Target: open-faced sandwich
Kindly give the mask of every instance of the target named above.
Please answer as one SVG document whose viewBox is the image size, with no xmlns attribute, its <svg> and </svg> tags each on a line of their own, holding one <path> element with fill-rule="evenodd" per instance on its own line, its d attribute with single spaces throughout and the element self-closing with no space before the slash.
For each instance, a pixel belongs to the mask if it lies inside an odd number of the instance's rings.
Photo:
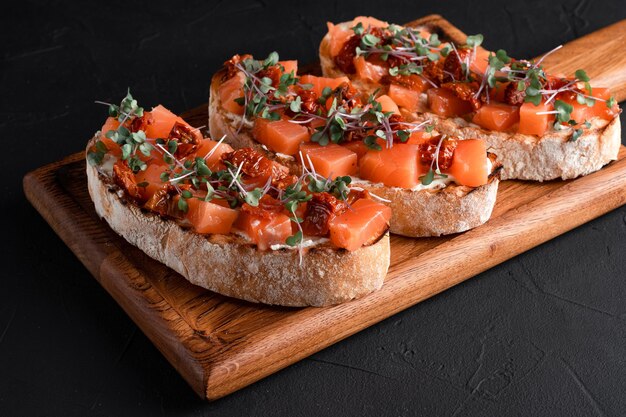
<svg viewBox="0 0 626 417">
<path fill-rule="evenodd" d="M 588 75 L 581 69 L 569 77 L 547 74 L 541 66 L 541 61 L 517 60 L 510 58 L 504 50 L 489 52 L 481 47 L 482 35 L 469 36 L 464 46 L 443 41 L 422 27 L 404 27 L 369 17 L 359 17 L 351 21 L 338 24 L 328 23 L 328 32 L 321 42 L 319 52 L 323 74 L 328 77 L 348 77 L 354 84 L 367 91 L 379 90 L 396 104 L 405 118 L 411 121 L 430 120 L 439 132 L 453 137 L 482 139 L 503 165 L 502 179 L 522 179 L 542 181 L 559 178 L 570 179 L 596 171 L 617 157 L 621 138 L 618 106 L 607 88 L 592 87 Z"/>
<path fill-rule="evenodd" d="M 248 55 L 232 57 L 213 77 L 210 90 L 209 125 L 212 138 L 226 136 L 226 141 L 236 147 L 250 147 L 287 166 L 297 175 L 309 171 L 326 178 L 349 177 L 353 186 L 366 190 L 392 208 L 391 232 L 411 237 L 432 236 L 461 232 L 482 224 L 490 217 L 496 198 L 500 166 L 493 155 L 489 156 L 482 140 L 457 140 L 455 135 L 442 134 L 433 129 L 430 120 L 409 121 L 389 96 L 357 89 L 347 77 L 329 78 L 297 74 L 297 61 L 279 61 L 277 53 L 272 53 L 266 60 L 256 60 Z"/>
<path fill-rule="evenodd" d="M 89 191 L 97 212 L 116 232 L 151 257 L 167 265 L 195 284 L 222 294 L 250 301 L 291 306 L 335 304 L 362 296 L 381 287 L 389 265 L 389 244 L 388 229 L 392 210 L 372 198 L 364 188 L 351 188 L 350 177 L 329 179 L 306 169 L 298 176 L 291 174 L 288 169 L 251 148 L 233 149 L 229 145 L 206 138 L 182 119 L 161 106 L 145 112 L 129 94 L 119 105 L 109 105 L 109 117 L 102 128 L 88 143 L 86 152 Z"/>
</svg>

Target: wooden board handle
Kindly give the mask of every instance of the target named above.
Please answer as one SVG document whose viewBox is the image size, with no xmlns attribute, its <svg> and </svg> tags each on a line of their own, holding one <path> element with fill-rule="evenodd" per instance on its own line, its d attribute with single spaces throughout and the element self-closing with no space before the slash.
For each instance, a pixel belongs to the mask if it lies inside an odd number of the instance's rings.
<svg viewBox="0 0 626 417">
<path fill-rule="evenodd" d="M 566 44 L 560 49 L 546 57 L 543 64 L 548 73 L 563 73 L 568 76 L 573 74 L 577 69 L 584 69 L 591 79 L 592 85 L 600 87 L 610 87 L 615 99 L 620 102 L 626 99 L 626 19 L 589 34 Z"/>
</svg>

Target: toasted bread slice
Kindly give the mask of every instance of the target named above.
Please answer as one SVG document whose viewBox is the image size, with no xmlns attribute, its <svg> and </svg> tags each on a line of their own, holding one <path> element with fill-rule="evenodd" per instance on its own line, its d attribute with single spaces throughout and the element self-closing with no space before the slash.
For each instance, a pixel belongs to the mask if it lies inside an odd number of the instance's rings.
<svg viewBox="0 0 626 417">
<path fill-rule="evenodd" d="M 385 204 L 392 208 L 393 213 L 390 223 L 390 233 L 411 237 L 429 237 L 462 232 L 485 223 L 489 218 L 494 206 L 499 182 L 500 164 L 493 162 L 491 175 L 487 184 L 475 188 L 450 184 L 444 187 L 414 190 L 393 187 L 356 180 L 355 184 L 386 200 Z M 217 91 L 224 78 L 224 70 L 220 70 L 212 77 L 209 106 L 209 126 L 211 137 L 218 139 L 225 136 L 228 143 L 235 147 L 253 147 L 264 152 L 269 157 L 289 167 L 292 173 L 299 174 L 302 167 L 294 157 L 275 153 L 270 151 L 253 138 L 252 123 L 242 124 L 242 118 L 225 110 L 221 103 Z"/>
<path fill-rule="evenodd" d="M 459 117 L 453 118 L 443 118 L 429 112 L 426 105 L 426 94 L 422 94 L 420 98 L 421 108 L 418 114 L 414 114 L 412 120 L 431 120 L 438 131 L 453 137 L 482 139 L 486 142 L 489 151 L 494 153 L 502 165 L 501 180 L 514 179 L 541 181 L 557 179 L 571 179 L 597 171 L 610 162 L 616 160 L 621 142 L 621 124 L 618 116 L 609 121 L 599 118 L 589 120 L 591 127 L 584 130 L 577 140 L 572 140 L 573 128 L 566 128 L 560 131 L 552 130 L 541 136 L 492 131 L 482 128 Z M 342 72 L 335 63 L 330 51 L 331 36 L 329 31 L 320 42 L 319 57 L 323 75 L 327 77 L 348 76 L 354 85 L 365 91 L 370 92 L 380 89 L 381 85 Z M 353 26 L 353 22 L 345 22 L 334 25 L 347 29 Z"/>
<path fill-rule="evenodd" d="M 421 116 L 434 121 L 436 127 L 440 132 L 460 138 L 474 138 L 484 140 L 490 152 L 495 153 L 503 167 L 501 175 L 502 180 L 511 179 L 542 181 L 557 179 L 573 179 L 596 171 L 617 158 L 621 142 L 621 126 L 619 116 L 609 121 L 598 118 L 591 119 L 591 127 L 583 131 L 576 141 L 572 140 L 573 128 L 567 128 L 560 131 L 553 130 L 541 136 L 502 132 L 490 131 L 459 118 L 442 118 L 430 113 L 426 113 Z"/>
<path fill-rule="evenodd" d="M 105 172 L 87 163 L 88 189 L 98 215 L 105 220 L 114 231 L 154 259 L 165 264 L 194 284 L 224 295 L 254 302 L 287 306 L 320 306 L 336 304 L 360 297 L 382 287 L 390 261 L 389 234 L 384 232 L 376 242 L 351 252 L 334 246 L 324 240 L 303 249 L 302 264 L 298 250 L 281 247 L 275 250 L 261 251 L 245 238 L 236 234 L 220 235 L 202 235 L 182 227 L 174 221 L 142 209 L 131 202 L 126 201 L 119 189 Z M 95 138 L 89 142 L 87 149 L 93 148 Z"/>
</svg>

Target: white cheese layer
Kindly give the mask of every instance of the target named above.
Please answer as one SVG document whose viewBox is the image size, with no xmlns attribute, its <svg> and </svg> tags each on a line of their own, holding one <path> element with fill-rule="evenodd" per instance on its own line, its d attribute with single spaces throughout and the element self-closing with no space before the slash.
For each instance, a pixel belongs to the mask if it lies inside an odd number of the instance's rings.
<svg viewBox="0 0 626 417">
<path fill-rule="evenodd" d="M 285 244 L 276 244 L 270 246 L 271 250 L 288 249 L 293 250 L 297 250 L 301 248 L 307 248 L 312 247 L 328 242 L 329 240 L 328 238 L 320 237 L 312 237 L 303 239 L 302 244 L 294 246 L 290 246 Z"/>
</svg>

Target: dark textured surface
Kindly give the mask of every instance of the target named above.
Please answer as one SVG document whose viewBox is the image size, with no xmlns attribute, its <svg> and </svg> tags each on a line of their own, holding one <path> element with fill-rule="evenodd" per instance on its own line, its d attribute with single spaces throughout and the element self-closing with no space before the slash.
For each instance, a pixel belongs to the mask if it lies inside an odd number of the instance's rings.
<svg viewBox="0 0 626 417">
<path fill-rule="evenodd" d="M 13 2 L 0 16 L 1 61 L 0 72 L 0 135 L 4 149 L 2 197 L 3 265 L 0 286 L 0 416 L 122 415 L 237 415 L 332 416 L 336 415 L 503 416 L 626 416 L 626 207 L 617 210 L 445 292 L 247 388 L 212 404 L 202 403 L 169 364 L 92 277 L 28 203 L 21 192 L 21 177 L 28 171 L 79 150 L 102 122 L 105 110 L 92 100 L 119 100 L 128 85 L 146 107 L 162 103 L 177 112 L 206 102 L 209 77 L 232 53 L 249 51 L 260 56 L 277 49 L 282 56 L 312 62 L 327 20 L 343 21 L 361 13 L 401 23 L 431 13 L 440 13 L 467 33 L 483 32 L 488 48 L 505 48 L 514 56 L 532 56 L 626 17 L 622 1 L 477 2 L 340 2 L 304 5 L 232 0 L 214 3 L 189 1 L 181 8 L 156 3 L 140 6 L 126 2 L 99 2 L 88 6 L 53 2 L 31 3 Z"/>
</svg>

